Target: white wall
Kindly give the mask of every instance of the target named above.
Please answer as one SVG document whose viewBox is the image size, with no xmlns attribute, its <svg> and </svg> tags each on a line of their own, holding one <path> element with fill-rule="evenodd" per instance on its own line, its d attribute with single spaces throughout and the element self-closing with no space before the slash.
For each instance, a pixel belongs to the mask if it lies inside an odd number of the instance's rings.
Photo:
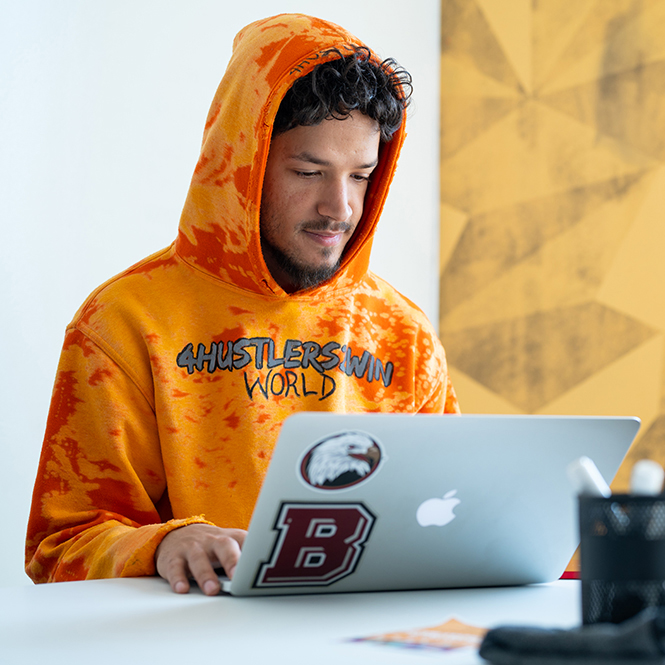
<svg viewBox="0 0 665 665">
<path fill-rule="evenodd" d="M 207 109 L 229 57 L 232 37 L 251 20 L 286 11 L 309 13 L 337 22 L 361 37 L 383 56 L 397 58 L 414 76 L 415 93 L 405 150 L 375 244 L 372 268 L 422 307 L 433 321 L 437 321 L 438 243 L 438 106 L 439 0 L 422 0 L 406 5 L 388 0 L 282 1 L 233 2 L 226 0 L 0 0 L 0 345 L 3 371 L 0 383 L 0 503 L 4 510 L 0 556 L 0 585 L 30 583 L 23 572 L 23 543 L 33 482 L 64 328 L 82 301 L 99 283 L 173 240 L 199 146 Z"/>
</svg>

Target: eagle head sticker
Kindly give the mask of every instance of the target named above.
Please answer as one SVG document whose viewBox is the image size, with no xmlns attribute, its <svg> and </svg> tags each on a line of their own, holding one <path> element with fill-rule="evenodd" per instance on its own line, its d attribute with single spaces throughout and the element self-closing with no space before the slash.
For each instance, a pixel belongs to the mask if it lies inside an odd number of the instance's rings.
<svg viewBox="0 0 665 665">
<path fill-rule="evenodd" d="M 317 489 L 326 490 L 337 490 L 351 487 L 368 479 L 377 469 L 382 459 L 382 452 L 378 442 L 367 433 L 356 431 L 348 431 L 331 435 L 318 442 L 306 451 L 299 465 L 299 474 L 306 484 Z"/>
</svg>

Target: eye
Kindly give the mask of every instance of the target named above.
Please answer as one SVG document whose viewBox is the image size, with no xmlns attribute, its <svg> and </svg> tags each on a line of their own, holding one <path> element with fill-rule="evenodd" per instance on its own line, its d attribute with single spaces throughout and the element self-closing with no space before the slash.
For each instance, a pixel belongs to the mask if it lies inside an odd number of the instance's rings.
<svg viewBox="0 0 665 665">
<path fill-rule="evenodd" d="M 320 172 L 314 171 L 295 171 L 295 173 L 298 177 L 303 178 L 312 178 L 316 176 Z"/>
<path fill-rule="evenodd" d="M 370 174 L 354 174 L 352 177 L 356 182 L 363 183 L 369 182 L 370 178 Z"/>
</svg>

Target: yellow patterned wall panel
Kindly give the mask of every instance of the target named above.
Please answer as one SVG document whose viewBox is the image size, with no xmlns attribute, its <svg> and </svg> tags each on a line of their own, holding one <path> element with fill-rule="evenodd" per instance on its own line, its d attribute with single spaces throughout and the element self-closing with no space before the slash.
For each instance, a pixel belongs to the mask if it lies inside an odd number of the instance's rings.
<svg viewBox="0 0 665 665">
<path fill-rule="evenodd" d="M 622 490 L 634 460 L 646 456 L 665 461 L 665 0 L 442 0 L 441 107 L 441 245 L 440 330 L 464 412 L 638 415 L 643 421 L 641 432 L 614 484 Z"/>
</svg>

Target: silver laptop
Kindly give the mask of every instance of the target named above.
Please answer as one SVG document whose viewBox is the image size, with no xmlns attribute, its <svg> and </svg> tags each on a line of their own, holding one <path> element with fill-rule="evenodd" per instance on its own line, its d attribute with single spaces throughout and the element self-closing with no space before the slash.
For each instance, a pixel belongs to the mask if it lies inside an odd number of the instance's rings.
<svg viewBox="0 0 665 665">
<path fill-rule="evenodd" d="M 576 497 L 566 475 L 567 464 L 583 455 L 592 458 L 608 482 L 613 478 L 640 426 L 639 418 L 609 417 L 299 413 L 284 421 L 232 582 L 222 577 L 224 591 L 236 595 L 255 595 L 516 585 L 553 581 L 561 576 L 577 545 Z"/>
</svg>

